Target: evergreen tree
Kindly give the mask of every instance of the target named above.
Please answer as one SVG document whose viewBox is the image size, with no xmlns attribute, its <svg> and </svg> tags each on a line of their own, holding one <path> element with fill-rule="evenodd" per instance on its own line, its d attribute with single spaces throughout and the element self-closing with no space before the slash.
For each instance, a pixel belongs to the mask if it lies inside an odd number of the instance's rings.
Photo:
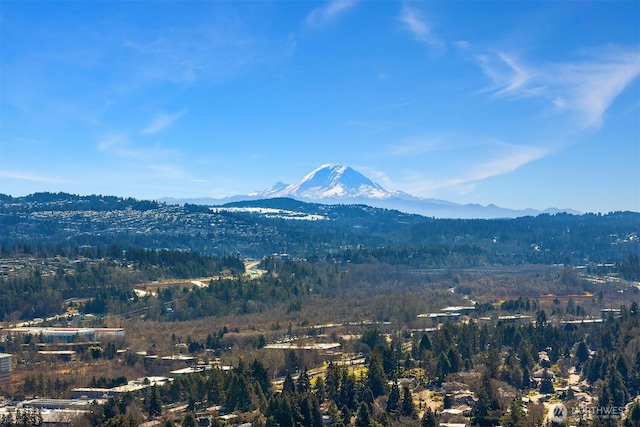
<svg viewBox="0 0 640 427">
<path fill-rule="evenodd" d="M 333 401 L 337 404 L 339 402 L 340 390 L 340 381 L 341 379 L 340 368 L 331 361 L 327 367 L 325 378 L 325 385 L 327 398 Z"/>
<path fill-rule="evenodd" d="M 531 376 L 528 367 L 524 367 L 522 371 L 522 388 L 525 389 L 529 389 L 531 386 Z"/>
<path fill-rule="evenodd" d="M 486 357 L 485 362 L 487 369 L 488 378 L 498 379 L 499 368 L 501 363 L 501 357 L 500 353 L 497 349 L 492 346 L 487 353 Z"/>
<path fill-rule="evenodd" d="M 408 386 L 404 385 L 403 388 L 402 398 L 401 411 L 402 415 L 410 417 L 416 417 L 416 412 L 415 405 L 413 401 L 413 397 L 410 390 Z"/>
<path fill-rule="evenodd" d="M 478 400 L 474 412 L 475 416 L 479 417 L 483 417 L 487 416 L 489 412 L 499 408 L 499 403 L 491 383 L 491 379 L 487 373 L 484 373 L 481 378 L 481 386 L 478 395 Z"/>
<path fill-rule="evenodd" d="M 194 413 L 190 412 L 185 415 L 185 416 L 182 422 L 181 427 L 198 427 L 198 422 L 196 417 Z"/>
<path fill-rule="evenodd" d="M 451 372 L 451 365 L 447 356 L 444 352 L 441 352 L 437 362 L 437 374 L 438 378 L 442 381 L 444 380 L 445 376 Z"/>
<path fill-rule="evenodd" d="M 267 420 L 272 419 L 275 426 L 282 427 L 294 427 L 294 417 L 289 396 L 283 393 L 278 393 L 280 394 L 273 395 L 269 401 L 265 413 Z"/>
<path fill-rule="evenodd" d="M 510 405 L 508 412 L 500 419 L 500 422 L 503 427 L 524 427 L 526 420 L 526 415 L 519 402 L 516 398 Z"/>
<path fill-rule="evenodd" d="M 341 410 L 342 420 L 342 421 L 345 426 L 349 426 L 351 423 L 352 412 L 351 411 L 347 406 L 343 406 Z"/>
<path fill-rule="evenodd" d="M 400 396 L 400 392 L 399 387 L 397 381 L 393 384 L 387 400 L 386 411 L 390 413 L 397 412 L 399 409 Z"/>
<path fill-rule="evenodd" d="M 426 350 L 431 350 L 431 342 L 429 338 L 426 333 L 424 333 L 420 341 L 419 348 L 421 352 L 428 351 Z"/>
<path fill-rule="evenodd" d="M 108 342 L 105 348 L 104 355 L 104 357 L 111 360 L 112 359 L 117 355 L 117 349 L 116 345 L 112 342 Z"/>
<path fill-rule="evenodd" d="M 308 394 L 304 396 L 297 400 L 294 404 L 297 410 L 294 410 L 294 417 L 296 424 L 302 427 L 313 427 L 312 403 L 310 402 Z"/>
<path fill-rule="evenodd" d="M 618 371 L 622 377 L 623 378 L 628 378 L 629 372 L 629 370 L 626 362 L 624 357 L 618 355 L 615 366 Z"/>
<path fill-rule="evenodd" d="M 109 419 L 105 424 L 104 422 L 104 427 L 136 427 L 138 424 L 133 417 L 124 415 L 123 414 L 119 414 L 113 418 Z M 31 426 L 31 424 L 26 424 L 25 426 Z"/>
<path fill-rule="evenodd" d="M 585 342 L 584 341 L 580 341 L 576 349 L 576 357 L 579 365 L 581 365 L 585 363 L 589 358 L 589 350 Z"/>
<path fill-rule="evenodd" d="M 158 416 L 162 413 L 162 402 L 158 388 L 155 384 L 145 397 L 145 401 L 146 405 L 145 405 L 148 415 L 152 418 Z"/>
<path fill-rule="evenodd" d="M 451 373 L 454 373 L 459 372 L 460 369 L 461 359 L 458 351 L 452 346 L 453 347 L 450 347 L 447 353 L 447 359 L 449 362 L 449 368 Z"/>
<path fill-rule="evenodd" d="M 636 401 L 630 408 L 627 416 L 624 422 L 623 427 L 640 427 L 640 403 Z"/>
<path fill-rule="evenodd" d="M 536 312 L 536 327 L 539 328 L 543 328 L 547 323 L 547 317 L 546 312 L 542 309 Z"/>
<path fill-rule="evenodd" d="M 226 397 L 226 409 L 232 411 L 238 409 L 242 411 L 246 411 L 250 410 L 252 405 L 251 396 L 251 390 L 249 384 L 245 375 L 232 372 L 228 390 Z"/>
<path fill-rule="evenodd" d="M 430 407 L 427 407 L 424 413 L 421 423 L 421 427 L 435 427 L 439 426 L 439 423 L 435 414 L 431 409 Z"/>
<path fill-rule="evenodd" d="M 635 360 L 631 361 L 633 362 L 631 369 L 630 380 L 628 381 L 630 394 L 635 395 L 640 394 L 640 352 L 635 353 Z"/>
<path fill-rule="evenodd" d="M 340 413 L 335 403 L 331 402 L 327 405 L 326 413 L 328 416 L 332 426 L 336 425 L 338 422 L 342 422 L 340 415 Z"/>
<path fill-rule="evenodd" d="M 356 399 L 356 381 L 354 376 L 349 374 L 345 368 L 342 373 L 340 392 L 340 404 L 347 407 L 351 410 L 356 410 L 357 406 Z"/>
<path fill-rule="evenodd" d="M 294 393 L 295 391 L 295 385 L 293 380 L 289 372 L 287 372 L 287 374 L 283 383 L 283 387 L 282 392 L 285 394 Z"/>
<path fill-rule="evenodd" d="M 377 427 L 393 427 L 394 425 L 393 421 L 390 415 L 386 412 L 379 412 L 375 418 L 375 419 L 371 424 L 372 426 Z"/>
<path fill-rule="evenodd" d="M 541 382 L 540 389 L 540 393 L 543 394 L 550 394 L 554 392 L 554 388 L 553 383 L 551 377 L 546 370 L 543 372 L 543 376 Z"/>
<path fill-rule="evenodd" d="M 370 357 L 367 375 L 367 384 L 375 397 L 385 394 L 387 379 L 386 379 L 382 363 L 382 359 L 378 351 L 374 351 Z"/>
<path fill-rule="evenodd" d="M 591 427 L 618 427 L 617 423 L 613 417 L 595 417 L 591 425 Z"/>
<path fill-rule="evenodd" d="M 256 359 L 255 358 L 253 362 L 250 366 L 249 371 L 251 376 L 257 383 L 261 387 L 262 392 L 265 396 L 269 396 L 271 392 L 271 383 L 269 377 L 268 371 L 261 362 Z"/>
<path fill-rule="evenodd" d="M 357 411 L 355 423 L 355 427 L 370 427 L 370 419 L 369 408 L 367 404 L 362 401 L 359 406 Z"/>
<path fill-rule="evenodd" d="M 629 394 L 622 376 L 615 365 L 611 364 L 609 367 L 606 379 L 603 387 L 603 391 L 599 398 L 599 403 L 601 406 L 610 405 L 614 407 L 624 407 L 630 398 Z"/>
<path fill-rule="evenodd" d="M 374 402 L 374 398 L 373 394 L 369 388 L 365 386 L 360 388 L 358 400 L 367 404 L 371 409 L 372 407 Z"/>
<path fill-rule="evenodd" d="M 299 374 L 298 380 L 296 386 L 296 390 L 298 394 L 304 394 L 310 392 L 311 388 L 310 381 L 306 367 L 300 375 Z"/>
<path fill-rule="evenodd" d="M 540 392 L 542 394 L 550 394 L 554 392 L 554 388 L 552 380 L 548 377 L 545 377 L 541 379 Z"/>
<path fill-rule="evenodd" d="M 450 393 L 446 393 L 443 399 L 443 409 L 448 409 L 452 408 L 454 402 L 453 397 Z"/>
<path fill-rule="evenodd" d="M 389 346 L 383 345 L 380 346 L 381 350 L 383 371 L 386 376 L 396 376 L 399 368 L 402 353 L 401 342 L 398 340 L 394 339 Z"/>
<path fill-rule="evenodd" d="M 320 403 L 324 402 L 326 398 L 326 392 L 325 385 L 324 381 L 322 377 L 317 377 L 314 387 L 314 390 L 317 397 Z"/>
<path fill-rule="evenodd" d="M 312 416 L 311 421 L 312 419 L 311 427 L 323 427 L 323 418 L 321 409 L 319 403 L 317 399 L 310 395 L 309 397 L 311 404 Z"/>
</svg>

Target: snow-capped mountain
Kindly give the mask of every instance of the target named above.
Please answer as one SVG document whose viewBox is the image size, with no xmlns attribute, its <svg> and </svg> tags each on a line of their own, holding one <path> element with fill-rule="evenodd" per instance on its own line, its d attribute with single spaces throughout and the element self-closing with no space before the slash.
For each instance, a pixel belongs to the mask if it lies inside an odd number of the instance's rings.
<svg viewBox="0 0 640 427">
<path fill-rule="evenodd" d="M 544 211 L 532 209 L 517 210 L 500 207 L 492 204 L 485 206 L 477 204 L 460 204 L 442 200 L 416 197 L 400 191 L 388 191 L 359 172 L 350 167 L 334 164 L 325 164 L 316 169 L 294 184 L 277 183 L 271 188 L 246 195 L 238 195 L 221 199 L 200 198 L 196 199 L 185 199 L 165 198 L 160 201 L 172 204 L 190 203 L 204 205 L 220 205 L 231 202 L 279 198 L 292 198 L 300 201 L 327 204 L 359 204 L 440 218 L 509 218 L 546 213 L 568 212 L 574 214 L 580 213 L 570 209 L 551 208 Z"/>
<path fill-rule="evenodd" d="M 266 198 L 286 197 L 310 199 L 345 198 L 355 198 L 388 199 L 397 195 L 386 190 L 363 175 L 350 167 L 334 164 L 324 164 L 304 177 L 300 182 L 288 185 L 279 182 L 271 188 L 258 193 L 251 194 L 251 196 L 258 196 Z"/>
</svg>

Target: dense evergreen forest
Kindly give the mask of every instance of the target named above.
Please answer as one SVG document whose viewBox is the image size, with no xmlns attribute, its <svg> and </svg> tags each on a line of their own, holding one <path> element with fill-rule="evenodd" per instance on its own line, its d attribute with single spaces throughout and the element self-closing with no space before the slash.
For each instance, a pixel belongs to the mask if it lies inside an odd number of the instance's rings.
<svg viewBox="0 0 640 427">
<path fill-rule="evenodd" d="M 244 273 L 244 265 L 241 260 L 231 257 L 217 257 L 188 252 L 131 248 L 125 251 L 114 245 L 106 252 L 87 247 L 66 251 L 59 246 L 50 250 L 33 248 L 23 245 L 10 250 L 3 248 L 1 252 L 4 259 L 20 254 L 15 260 L 25 259 L 26 271 L 19 274 L 6 276 L 0 288 L 0 319 L 5 321 L 21 319 L 44 318 L 64 312 L 64 300 L 79 299 L 87 301 L 83 309 L 91 313 L 104 314 L 108 312 L 118 314 L 139 308 L 143 304 L 133 290 L 133 285 L 163 278 L 189 278 L 211 276 L 223 274 L 236 275 Z"/>
<path fill-rule="evenodd" d="M 363 247 L 344 249 L 321 257 L 313 256 L 306 260 L 290 260 L 268 257 L 261 261 L 261 267 L 269 273 L 257 279 L 243 276 L 245 264 L 237 257 L 218 257 L 190 252 L 133 248 L 124 250 L 114 244 L 106 251 L 87 247 L 65 250 L 60 246 L 44 249 L 22 245 L 9 249 L 3 247 L 0 252 L 5 259 L 17 254 L 24 259 L 40 260 L 41 265 L 30 261 L 31 271 L 5 277 L 0 293 L 0 319 L 5 320 L 45 317 L 60 313 L 67 299 L 87 299 L 83 310 L 98 314 L 122 314 L 145 309 L 151 319 L 166 319 L 165 307 L 172 307 L 171 320 L 176 321 L 237 312 L 246 313 L 261 311 L 273 304 L 286 304 L 289 310 L 298 310 L 306 298 L 316 295 L 325 298 L 335 298 L 350 288 L 393 283 L 397 289 L 423 286 L 424 282 L 434 280 L 419 273 L 433 270 L 448 278 L 454 270 L 482 265 L 491 265 L 485 252 L 478 246 L 460 245 L 441 245 L 415 248 L 407 247 L 370 249 Z M 137 296 L 133 285 L 163 279 L 184 279 L 221 276 L 204 288 L 175 286 L 165 288 L 154 298 Z M 579 279 L 569 269 L 552 283 L 554 293 L 594 292 L 597 288 L 589 282 Z M 632 254 L 612 269 L 631 281 L 640 276 L 640 268 L 637 255 Z M 533 289 L 522 283 L 512 294 L 544 293 L 546 285 L 537 284 Z M 460 293 L 482 292 L 470 283 L 459 286 Z"/>
<path fill-rule="evenodd" d="M 127 379 L 168 373 L 164 366 L 152 366 L 145 356 L 181 353 L 200 361 L 225 360 L 233 369 L 220 369 L 216 363 L 140 393 L 125 394 L 96 406 L 73 426 L 133 426 L 155 418 L 168 425 L 194 426 L 205 408 L 217 407 L 259 427 L 355 426 L 359 427 L 436 426 L 444 410 L 456 406 L 451 388 L 463 384 L 473 395 L 467 417 L 472 425 L 541 426 L 545 421 L 545 404 L 551 396 L 571 409 L 580 405 L 576 392 L 591 396 L 607 408 L 625 408 L 626 421 L 598 418 L 580 421 L 579 426 L 640 425 L 640 404 L 630 402 L 640 391 L 640 313 L 638 308 L 640 271 L 639 213 L 624 212 L 578 215 L 562 214 L 499 220 L 444 220 L 361 206 L 307 204 L 286 198 L 238 203 L 217 209 L 195 205 L 177 206 L 113 197 L 42 193 L 19 199 L 0 195 L 0 320 L 9 324 L 41 317 L 43 326 L 64 324 L 126 326 L 127 338 L 82 346 L 72 364 L 83 369 L 59 368 L 39 353 L 42 336 L 8 337 L 0 343 L 0 351 L 15 354 L 22 374 L 11 397 L 35 396 L 68 397 L 73 386 L 109 387 L 126 383 Z M 360 367 L 349 366 L 351 359 L 329 358 L 300 350 L 268 350 L 269 343 L 317 341 L 337 341 L 344 355 L 365 361 Z M 463 305 L 473 314 L 443 321 L 441 309 Z M 38 413 L 24 412 L 24 421 L 41 424 Z M 89 317 L 54 317 L 74 310 Z M 187 411 L 177 419 L 172 410 L 184 406 Z M 0 425 L 17 425 L 13 420 L 0 418 Z M 212 425 L 228 425 L 222 418 L 213 418 Z M 270 209 L 268 215 L 246 207 Z M 570 374 L 580 379 L 567 386 Z"/>
<path fill-rule="evenodd" d="M 275 388 L 269 370 L 257 358 L 248 363 L 241 359 L 231 371 L 216 369 L 179 377 L 163 386 L 155 386 L 140 399 L 133 396 L 113 398 L 104 406 L 96 406 L 84 422 L 90 426 L 137 425 L 128 407 L 141 400 L 141 410 L 151 417 L 161 416 L 164 406 L 186 403 L 188 412 L 183 421 L 184 426 L 198 409 L 220 405 L 228 412 L 247 413 L 254 425 L 276 427 L 323 427 L 323 414 L 328 414 L 329 425 L 336 427 L 352 425 L 365 427 L 420 426 L 438 426 L 435 412 L 416 404 L 414 394 L 427 387 L 451 387 L 463 377 L 477 397 L 472 414 L 471 424 L 481 426 L 504 425 L 519 427 L 544 425 L 543 405 L 531 405 L 527 415 L 516 402 L 530 391 L 538 389 L 544 394 L 555 393 L 550 376 L 574 368 L 583 380 L 592 387 L 600 403 L 622 409 L 640 390 L 640 354 L 637 350 L 640 327 L 640 314 L 637 303 L 629 307 L 624 307 L 620 317 L 611 316 L 601 325 L 554 326 L 545 321 L 544 311 L 539 312 L 535 323 L 528 325 L 499 324 L 495 327 L 447 323 L 431 334 L 415 335 L 407 346 L 399 335 L 389 340 L 382 330 L 366 329 L 356 345 L 366 357 L 366 368 L 359 376 L 346 367 L 330 362 L 322 376 L 312 376 L 309 365 L 295 364 L 285 374 L 283 383 Z M 629 409 L 629 417 L 620 425 L 634 427 L 640 417 L 640 406 L 638 402 Z M 614 426 L 616 422 L 606 418 L 581 422 L 581 426 Z M 561 401 L 570 406 L 578 404 L 574 396 L 565 390 Z M 543 370 L 541 384 L 536 384 L 533 373 L 537 369 Z M 445 408 L 452 404 L 452 394 L 445 397 Z M 214 425 L 227 425 L 218 419 Z"/>
<path fill-rule="evenodd" d="M 107 251 L 85 247 L 67 251 L 60 247 L 41 249 L 23 245 L 12 249 L 2 248 L 3 259 L 20 254 L 30 268 L 17 275 L 7 275 L 0 290 L 0 319 L 4 321 L 50 316 L 63 312 L 65 299 L 84 299 L 82 310 L 90 313 L 123 315 L 144 310 L 148 319 L 174 321 L 196 319 L 213 315 L 244 314 L 264 311 L 275 304 L 283 304 L 286 311 L 299 311 L 301 306 L 314 298 L 338 298 L 358 289 L 369 294 L 415 288 L 422 289 L 429 283 L 439 282 L 441 287 L 458 286 L 458 292 L 465 294 L 483 294 L 487 291 L 480 282 L 461 283 L 457 276 L 467 267 L 487 264 L 484 250 L 466 245 L 367 249 L 363 247 L 345 249 L 322 257 L 313 256 L 305 260 L 290 260 L 267 256 L 258 266 L 269 273 L 257 278 L 244 275 L 244 261 L 234 257 L 218 257 L 189 252 L 135 248 L 124 250 L 113 244 Z M 569 267 L 554 273 L 558 268 L 548 271 L 537 269 L 530 274 L 550 276 L 550 281 L 520 281 L 517 287 L 509 286 L 494 290 L 496 296 L 501 293 L 526 295 L 543 293 L 570 294 L 598 291 L 594 283 L 580 279 Z M 188 279 L 214 276 L 205 287 L 178 284 L 164 287 L 154 296 L 138 296 L 133 286 L 162 279 Z M 637 255 L 632 255 L 612 270 L 632 278 L 640 275 Z M 387 320 L 390 313 L 376 320 Z M 171 315 L 167 315 L 166 308 L 171 308 Z M 438 275 L 425 274 L 432 271 Z"/>
<path fill-rule="evenodd" d="M 443 245 L 449 248 L 467 247 L 484 255 L 475 258 L 476 263 L 515 265 L 525 263 L 580 265 L 588 263 L 619 263 L 628 260 L 629 255 L 640 253 L 639 227 L 640 213 L 622 212 L 577 215 L 561 214 L 498 220 L 469 220 L 437 219 L 359 205 L 324 205 L 300 202 L 290 199 L 274 199 L 230 204 L 227 208 L 269 208 L 316 216 L 316 220 L 286 219 L 282 216 L 220 209 L 214 210 L 204 206 L 191 205 L 181 206 L 107 196 L 77 196 L 61 193 L 40 193 L 20 198 L 0 196 L 0 245 L 9 248 L 27 243 L 33 247 L 64 245 L 67 249 L 91 245 L 107 252 L 114 243 L 122 248 L 136 247 L 190 251 L 221 256 L 251 257 L 258 259 L 276 253 L 284 253 L 300 258 L 325 255 L 343 248 L 360 246 L 371 248 L 408 246 L 414 248 Z"/>
</svg>

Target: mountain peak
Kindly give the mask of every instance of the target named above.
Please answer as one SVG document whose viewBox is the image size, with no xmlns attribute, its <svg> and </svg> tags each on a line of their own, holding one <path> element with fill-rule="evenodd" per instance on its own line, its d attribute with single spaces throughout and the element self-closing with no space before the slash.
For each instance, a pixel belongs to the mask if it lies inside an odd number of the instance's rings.
<svg viewBox="0 0 640 427">
<path fill-rule="evenodd" d="M 388 191 L 350 167 L 327 162 L 308 174 L 296 184 L 275 183 L 271 188 L 246 195 L 240 195 L 219 199 L 160 199 L 172 203 L 189 203 L 215 205 L 246 200 L 282 198 L 296 199 L 300 201 L 324 204 L 359 204 L 440 218 L 512 218 L 521 216 L 536 215 L 542 213 L 535 209 L 516 210 L 493 205 L 468 204 L 464 205 L 444 200 L 416 197 L 401 191 Z M 579 214 L 579 212 L 568 209 L 557 209 L 553 208 L 544 212 L 551 213 L 563 212 Z"/>
<path fill-rule="evenodd" d="M 268 190 L 264 191 L 261 195 L 265 197 L 294 197 L 311 199 L 344 198 L 358 198 L 363 197 L 377 199 L 386 199 L 394 195 L 350 167 L 338 164 L 328 163 L 319 167 L 307 175 L 300 182 L 283 187 L 275 186 Z"/>
</svg>

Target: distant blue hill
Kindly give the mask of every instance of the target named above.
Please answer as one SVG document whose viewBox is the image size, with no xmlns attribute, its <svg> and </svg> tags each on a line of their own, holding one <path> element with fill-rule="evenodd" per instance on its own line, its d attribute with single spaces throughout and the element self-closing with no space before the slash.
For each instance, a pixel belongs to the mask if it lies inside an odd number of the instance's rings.
<svg viewBox="0 0 640 427">
<path fill-rule="evenodd" d="M 359 172 L 347 166 L 332 164 L 325 164 L 316 169 L 294 184 L 287 184 L 280 182 L 265 190 L 246 195 L 239 195 L 223 198 L 164 198 L 159 200 L 168 203 L 179 204 L 221 205 L 232 202 L 286 197 L 307 202 L 327 204 L 358 204 L 439 218 L 463 218 L 467 219 L 512 218 L 537 215 L 543 213 L 553 214 L 562 212 L 579 215 L 578 211 L 571 209 L 550 208 L 543 211 L 532 209 L 517 210 L 501 207 L 491 204 L 485 206 L 477 204 L 460 204 L 438 199 L 416 197 L 404 192 L 396 191 L 388 191 Z"/>
</svg>

